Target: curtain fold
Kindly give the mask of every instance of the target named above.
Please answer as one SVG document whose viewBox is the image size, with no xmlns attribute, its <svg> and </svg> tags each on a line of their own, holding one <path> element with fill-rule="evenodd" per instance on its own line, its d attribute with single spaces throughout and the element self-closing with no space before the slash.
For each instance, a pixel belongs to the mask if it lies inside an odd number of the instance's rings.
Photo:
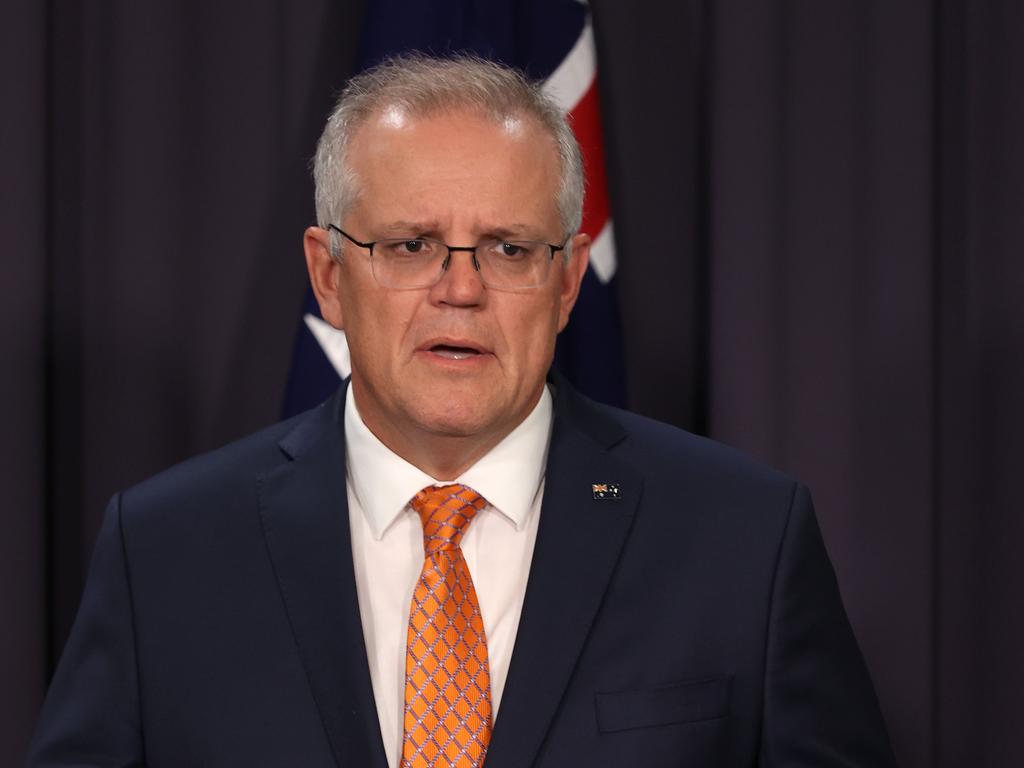
<svg viewBox="0 0 1024 768">
<path fill-rule="evenodd" d="M 930 701 L 933 665 L 931 584 L 935 574 L 932 472 L 934 418 L 932 325 L 932 15 L 929 3 L 766 3 L 752 19 L 750 2 L 715 2 L 712 135 L 710 265 L 710 433 L 802 478 L 811 487 L 850 616 L 875 679 L 897 751 L 905 765 L 933 765 Z"/>
<path fill-rule="evenodd" d="M 1022 519 L 1016 480 L 1024 460 L 1024 179 L 1024 7 L 1012 0 L 821 0 L 693 0 L 683 3 L 594 1 L 593 7 L 631 408 L 731 443 L 809 484 L 852 622 L 871 669 L 902 766 L 1012 766 L 1024 680 Z M 330 104 L 351 68 L 358 44 L 362 2 L 321 0 L 49 2 L 14 0 L 0 25 L 0 81 L 8 108 L 0 125 L 4 196 L 0 210 L 4 429 L 0 441 L 7 496 L 0 553 L 0 765 L 19 764 L 53 663 L 71 626 L 100 515 L 110 494 L 196 452 L 207 450 L 276 420 L 304 281 L 300 232 L 314 219 L 307 162 Z"/>
<path fill-rule="evenodd" d="M 47 678 L 47 620 L 46 533 L 47 423 L 45 416 L 48 323 L 47 312 L 48 249 L 47 204 L 47 85 L 45 8 L 31 0 L 16 0 L 10 4 L 8 23 L 0 24 L 0 102 L 6 105 L 0 124 L 0 163 L 3 192 L 0 208 L 0 319 L 0 353 L 3 371 L 0 375 L 0 405 L 4 429 L 0 429 L 0 465 L 6 491 L 0 521 L 0 764 L 13 766 L 25 749 Z"/>
</svg>

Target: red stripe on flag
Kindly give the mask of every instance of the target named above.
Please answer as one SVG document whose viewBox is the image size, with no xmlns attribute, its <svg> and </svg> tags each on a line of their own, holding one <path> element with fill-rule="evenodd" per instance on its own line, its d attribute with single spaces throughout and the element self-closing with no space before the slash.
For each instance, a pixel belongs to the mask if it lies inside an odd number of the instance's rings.
<svg viewBox="0 0 1024 768">
<path fill-rule="evenodd" d="M 570 112 L 573 128 L 580 146 L 583 159 L 587 186 L 583 212 L 582 231 L 594 238 L 600 233 L 610 216 L 607 186 L 597 81 L 595 77 L 580 100 Z"/>
</svg>

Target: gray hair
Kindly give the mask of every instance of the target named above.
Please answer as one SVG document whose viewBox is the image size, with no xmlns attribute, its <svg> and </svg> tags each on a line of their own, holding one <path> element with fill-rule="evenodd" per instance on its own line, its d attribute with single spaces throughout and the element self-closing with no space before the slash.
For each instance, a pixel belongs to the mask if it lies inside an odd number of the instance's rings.
<svg viewBox="0 0 1024 768">
<path fill-rule="evenodd" d="M 342 92 L 320 138 L 313 163 L 316 210 L 319 225 L 324 228 L 339 221 L 358 196 L 358 180 L 347 162 L 347 147 L 356 130 L 367 119 L 385 108 L 394 106 L 415 117 L 460 108 L 471 110 L 499 123 L 509 118 L 526 116 L 536 121 L 553 139 L 561 165 L 561 180 L 556 200 L 564 236 L 569 239 L 581 226 L 584 191 L 584 174 L 580 150 L 566 115 L 550 96 L 544 93 L 540 83 L 530 81 L 517 70 L 470 55 L 435 58 L 420 54 L 408 54 L 392 58 L 353 77 Z"/>
</svg>

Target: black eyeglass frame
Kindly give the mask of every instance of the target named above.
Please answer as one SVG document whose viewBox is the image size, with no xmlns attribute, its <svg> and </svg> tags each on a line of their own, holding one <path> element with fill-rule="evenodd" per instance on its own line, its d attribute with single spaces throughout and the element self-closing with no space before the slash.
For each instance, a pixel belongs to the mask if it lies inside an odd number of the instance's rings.
<svg viewBox="0 0 1024 768">
<path fill-rule="evenodd" d="M 428 239 L 445 247 L 448 251 L 448 255 L 442 264 L 441 275 L 448 269 L 452 252 L 468 252 L 472 254 L 473 265 L 475 270 L 483 276 L 476 252 L 479 246 L 453 246 L 434 238 L 417 237 L 399 238 L 382 238 L 376 241 L 362 242 L 349 234 L 336 225 L 332 223 L 328 225 L 328 229 L 337 232 L 357 246 L 367 249 L 372 262 L 374 246 L 386 240 L 406 240 L 411 241 Z M 543 241 L 528 241 L 542 243 L 548 247 L 550 252 L 549 262 L 554 260 L 555 253 L 565 250 L 568 239 L 561 246 Z M 508 289 L 503 290 L 528 290 L 539 286 L 527 286 L 522 288 Z M 376 280 L 376 273 L 373 274 Z M 440 273 L 437 279 L 440 280 Z M 517 242 L 511 240 L 507 242 Z"/>
</svg>

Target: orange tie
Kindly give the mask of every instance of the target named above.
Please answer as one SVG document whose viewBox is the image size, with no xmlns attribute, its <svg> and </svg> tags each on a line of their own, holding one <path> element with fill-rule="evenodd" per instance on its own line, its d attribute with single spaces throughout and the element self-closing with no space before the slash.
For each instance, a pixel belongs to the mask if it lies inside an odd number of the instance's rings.
<svg viewBox="0 0 1024 768">
<path fill-rule="evenodd" d="M 425 560 L 412 600 L 407 640 L 404 728 L 402 768 L 479 768 L 484 761 L 492 730 L 490 682 L 486 640 L 479 604 L 470 573 L 459 545 L 467 525 L 487 503 L 479 494 L 462 484 L 425 488 L 412 499 L 411 505 L 419 514 L 423 525 Z"/>
</svg>

